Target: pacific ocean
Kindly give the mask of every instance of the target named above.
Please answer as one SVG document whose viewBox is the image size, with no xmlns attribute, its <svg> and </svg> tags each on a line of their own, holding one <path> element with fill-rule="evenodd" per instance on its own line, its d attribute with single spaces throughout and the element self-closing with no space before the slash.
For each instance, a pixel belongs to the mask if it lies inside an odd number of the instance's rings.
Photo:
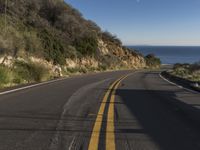
<svg viewBox="0 0 200 150">
<path fill-rule="evenodd" d="M 126 46 L 132 49 L 136 50 L 143 54 L 144 56 L 148 54 L 154 54 L 161 59 L 162 63 L 163 64 L 167 64 L 184 63 L 192 63 L 199 62 L 200 60 L 200 46 Z"/>
</svg>

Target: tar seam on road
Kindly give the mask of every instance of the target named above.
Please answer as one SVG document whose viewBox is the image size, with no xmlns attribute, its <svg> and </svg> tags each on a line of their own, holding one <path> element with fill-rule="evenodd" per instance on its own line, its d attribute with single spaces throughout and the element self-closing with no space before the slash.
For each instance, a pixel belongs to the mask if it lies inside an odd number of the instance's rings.
<svg viewBox="0 0 200 150">
<path fill-rule="evenodd" d="M 114 124 L 114 106 L 115 94 L 116 90 L 121 82 L 123 80 L 130 75 L 126 75 L 124 76 L 123 76 L 117 80 L 110 86 L 105 95 L 100 106 L 95 122 L 92 132 L 89 144 L 88 150 L 98 150 L 99 145 L 100 135 L 103 118 L 104 113 L 106 105 L 106 102 L 107 104 L 110 93 L 111 93 L 111 97 L 109 105 L 108 112 L 106 132 L 106 150 L 115 150 L 115 136 L 114 129 L 115 131 Z"/>
<path fill-rule="evenodd" d="M 94 82 L 90 84 L 84 86 L 80 88 L 74 93 L 73 94 L 64 105 L 63 107 L 63 111 L 60 117 L 60 119 L 57 124 L 56 127 L 56 132 L 54 136 L 51 140 L 51 141 L 49 149 L 50 150 L 60 149 L 56 146 L 58 146 L 58 143 L 59 139 L 58 139 L 60 135 L 60 131 L 58 130 L 62 129 L 63 123 L 64 125 L 65 116 L 68 110 L 69 107 L 70 109 L 70 105 L 74 105 L 71 103 L 78 100 L 77 99 L 81 98 L 82 97 L 92 89 L 96 87 L 98 85 L 110 80 L 110 78 L 109 78 L 96 82 Z M 75 148 L 74 147 L 74 142 L 78 141 L 76 140 L 76 136 L 74 136 L 73 140 L 72 140 L 70 145 L 69 150 L 72 149 L 77 149 Z M 76 147 L 76 144 L 75 145 Z"/>
</svg>

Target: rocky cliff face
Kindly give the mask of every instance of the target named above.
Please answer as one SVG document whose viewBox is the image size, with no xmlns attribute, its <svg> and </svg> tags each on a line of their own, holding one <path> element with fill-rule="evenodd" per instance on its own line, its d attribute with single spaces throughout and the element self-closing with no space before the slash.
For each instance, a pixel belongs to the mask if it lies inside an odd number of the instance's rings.
<svg viewBox="0 0 200 150">
<path fill-rule="evenodd" d="M 71 71 L 73 68 L 74 72 L 72 73 L 81 72 L 101 71 L 110 70 L 131 69 L 145 68 L 146 64 L 144 57 L 140 55 L 135 52 L 117 45 L 111 45 L 99 38 L 98 43 L 97 56 L 88 56 L 80 58 L 76 58 L 70 59 L 71 58 L 66 58 L 66 63 L 62 67 L 59 65 L 54 65 L 52 61 L 48 61 L 44 59 L 33 56 L 31 56 L 27 58 L 19 57 L 15 57 L 8 55 L 2 55 L 0 58 L 0 65 L 2 65 L 6 66 L 10 68 L 14 67 L 14 61 L 30 62 L 38 64 L 42 64 L 42 65 L 47 67 L 52 75 L 55 76 L 59 76 L 65 72 Z"/>
<path fill-rule="evenodd" d="M 66 67 L 71 68 L 76 68 L 80 67 L 88 69 L 93 68 L 94 70 L 98 70 L 102 69 L 104 70 L 109 69 L 107 70 L 124 69 L 133 69 L 144 68 L 146 65 L 144 57 L 137 53 L 128 49 L 121 47 L 121 46 L 109 43 L 106 42 L 101 39 L 99 39 L 98 42 L 98 46 L 97 53 L 98 53 L 97 57 L 86 57 L 79 59 L 66 59 Z"/>
<path fill-rule="evenodd" d="M 107 60 L 105 61 L 111 64 L 107 64 L 111 66 L 111 68 L 136 68 L 142 68 L 146 66 L 145 62 L 144 57 L 139 54 L 124 47 L 110 43 L 105 42 L 107 41 L 99 40 L 98 42 L 98 46 L 99 56 Z M 102 63 L 104 63 L 103 61 Z"/>
</svg>

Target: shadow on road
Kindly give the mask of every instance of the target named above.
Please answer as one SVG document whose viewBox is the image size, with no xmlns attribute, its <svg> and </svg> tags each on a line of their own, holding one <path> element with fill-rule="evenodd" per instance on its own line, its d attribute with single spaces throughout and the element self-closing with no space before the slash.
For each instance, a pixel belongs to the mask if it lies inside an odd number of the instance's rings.
<svg viewBox="0 0 200 150">
<path fill-rule="evenodd" d="M 142 132 L 146 134 L 158 145 L 159 145 L 160 149 L 167 150 L 194 150 L 199 149 L 198 143 L 200 140 L 200 122 L 199 124 L 200 116 L 200 110 L 196 108 L 191 105 L 186 104 L 177 99 L 175 93 L 172 91 L 161 91 L 133 89 L 117 89 L 116 95 L 121 97 L 122 101 L 132 114 L 137 120 L 142 127 Z M 133 129 L 131 130 L 122 129 L 125 133 L 127 132 L 135 134 L 141 132 Z M 124 116 L 126 114 L 120 114 Z"/>
</svg>

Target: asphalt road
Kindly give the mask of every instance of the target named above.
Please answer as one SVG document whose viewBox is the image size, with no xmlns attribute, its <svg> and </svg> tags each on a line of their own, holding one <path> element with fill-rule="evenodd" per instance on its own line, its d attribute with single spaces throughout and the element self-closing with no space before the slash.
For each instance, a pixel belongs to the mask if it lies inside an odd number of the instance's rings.
<svg viewBox="0 0 200 150">
<path fill-rule="evenodd" d="M 118 71 L 116 72 L 111 72 L 87 75 L 73 77 L 60 81 L 43 85 L 20 91 L 3 95 L 0 96 L 0 150 L 86 150 L 84 149 L 94 150 L 98 149 L 117 150 L 200 150 L 200 115 L 199 111 L 200 107 L 200 94 L 187 91 L 170 84 L 159 77 L 159 71 Z"/>
</svg>

